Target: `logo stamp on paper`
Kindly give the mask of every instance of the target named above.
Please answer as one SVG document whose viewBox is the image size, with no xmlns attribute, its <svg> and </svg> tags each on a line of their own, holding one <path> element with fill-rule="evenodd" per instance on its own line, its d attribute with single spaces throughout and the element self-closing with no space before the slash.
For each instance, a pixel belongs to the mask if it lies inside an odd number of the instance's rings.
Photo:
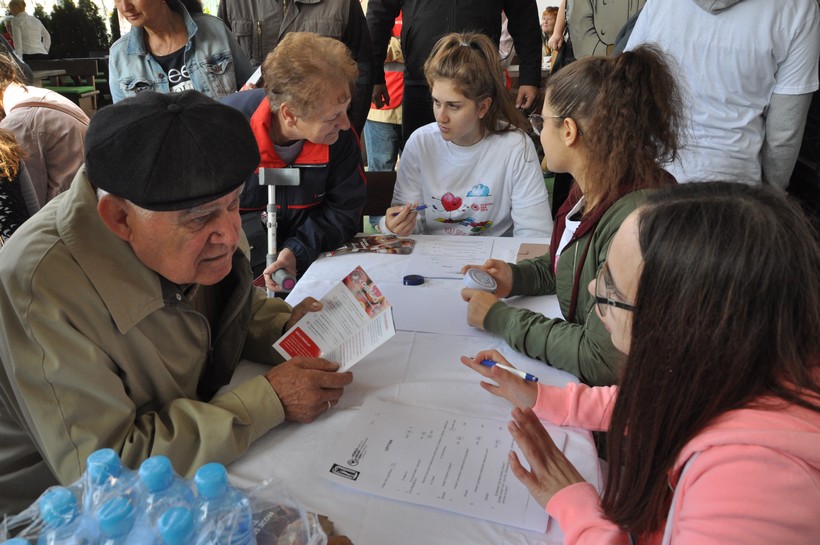
<svg viewBox="0 0 820 545">
<path fill-rule="evenodd" d="M 358 479 L 360 472 L 337 464 L 333 464 L 331 468 L 330 472 L 334 474 L 348 479 L 354 481 Z"/>
</svg>

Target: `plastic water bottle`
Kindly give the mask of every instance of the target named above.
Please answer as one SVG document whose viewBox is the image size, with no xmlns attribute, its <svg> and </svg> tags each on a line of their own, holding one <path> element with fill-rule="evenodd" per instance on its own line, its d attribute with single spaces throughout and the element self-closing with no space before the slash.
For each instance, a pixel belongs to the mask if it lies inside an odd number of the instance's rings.
<svg viewBox="0 0 820 545">
<path fill-rule="evenodd" d="M 30 545 L 28 541 L 27 540 L 22 538 L 17 537 L 2 542 L 0 545 Z"/>
<path fill-rule="evenodd" d="M 195 533 L 195 528 L 194 515 L 191 509 L 184 507 L 174 507 L 165 511 L 160 517 L 158 521 L 157 528 L 163 545 L 190 545 L 194 543 Z"/>
<path fill-rule="evenodd" d="M 114 497 L 104 502 L 97 511 L 97 518 L 102 536 L 102 542 L 106 545 L 117 545 L 125 543 L 126 538 L 133 528 L 136 516 L 133 504 L 128 497 L 121 496 L 119 497 Z"/>
<path fill-rule="evenodd" d="M 200 529 L 197 543 L 201 545 L 256 545 L 253 529 L 252 510 L 248 498 L 238 490 L 230 486 L 224 466 L 218 463 L 210 463 L 202 466 L 196 473 L 194 479 L 198 493 L 197 508 L 197 521 Z"/>
<path fill-rule="evenodd" d="M 169 508 L 181 506 L 193 509 L 195 502 L 194 494 L 184 481 L 175 474 L 170 461 L 167 457 L 159 455 L 150 457 L 142 463 L 139 469 L 139 475 L 142 491 L 141 499 L 144 506 L 144 512 L 147 519 L 146 524 L 150 527 L 156 529 L 159 517 Z"/>
<path fill-rule="evenodd" d="M 72 492 L 64 487 L 52 487 L 42 494 L 38 500 L 38 505 L 44 526 L 38 538 L 37 545 L 77 545 L 96 544 L 98 537 L 96 529 L 90 518 L 80 514 L 77 500 Z"/>
<path fill-rule="evenodd" d="M 117 453 L 113 449 L 105 448 L 96 451 L 87 458 L 86 483 L 86 488 L 83 501 L 83 506 L 86 513 L 94 513 L 108 499 L 119 496 L 131 496 L 136 502 L 136 474 L 128 468 L 124 468 Z"/>
</svg>

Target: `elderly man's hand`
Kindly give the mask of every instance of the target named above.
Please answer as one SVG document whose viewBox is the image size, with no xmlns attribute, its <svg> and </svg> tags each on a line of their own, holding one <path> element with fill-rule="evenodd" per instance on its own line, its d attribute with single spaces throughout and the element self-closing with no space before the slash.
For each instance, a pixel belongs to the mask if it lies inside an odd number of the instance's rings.
<svg viewBox="0 0 820 545">
<path fill-rule="evenodd" d="M 340 365 L 321 358 L 312 358 L 296 357 L 272 368 L 265 376 L 279 398 L 284 408 L 286 421 L 309 423 L 336 404 L 343 394 L 343 388 L 352 382 L 352 372 L 336 373 Z"/>
<path fill-rule="evenodd" d="M 293 308 L 290 318 L 285 325 L 284 331 L 287 331 L 309 312 L 314 312 L 319 311 L 323 308 L 323 304 L 319 301 L 312 297 L 307 297 Z"/>
</svg>

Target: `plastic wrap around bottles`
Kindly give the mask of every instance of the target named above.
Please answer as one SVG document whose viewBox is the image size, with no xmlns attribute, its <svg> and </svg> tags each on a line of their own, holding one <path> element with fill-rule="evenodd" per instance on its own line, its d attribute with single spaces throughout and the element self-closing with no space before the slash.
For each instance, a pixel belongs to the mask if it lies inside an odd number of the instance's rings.
<svg viewBox="0 0 820 545">
<path fill-rule="evenodd" d="M 114 450 L 101 448 L 87 458 L 87 469 L 78 481 L 67 486 L 49 488 L 28 509 L 0 521 L 0 545 L 218 545 L 326 545 L 327 540 L 316 515 L 306 512 L 281 484 L 273 480 L 267 480 L 247 489 L 231 486 L 225 467 L 218 463 L 204 464 L 193 479 L 187 480 L 175 473 L 169 458 L 158 455 L 145 460 L 137 472 L 125 467 Z"/>
</svg>

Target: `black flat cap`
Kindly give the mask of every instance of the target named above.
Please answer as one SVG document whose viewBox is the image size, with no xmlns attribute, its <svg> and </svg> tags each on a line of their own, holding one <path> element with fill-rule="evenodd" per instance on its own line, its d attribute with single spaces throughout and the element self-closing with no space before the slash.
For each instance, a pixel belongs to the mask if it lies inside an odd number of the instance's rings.
<svg viewBox="0 0 820 545">
<path fill-rule="evenodd" d="M 196 91 L 167 94 L 145 91 L 133 97 L 101 109 L 93 116 L 85 138 L 85 162 L 89 179 L 95 186 L 148 210 L 161 211 L 185 210 L 217 199 L 236 189 L 258 167 L 260 159 L 258 148 L 248 121 L 238 110 L 219 103 Z"/>
</svg>

